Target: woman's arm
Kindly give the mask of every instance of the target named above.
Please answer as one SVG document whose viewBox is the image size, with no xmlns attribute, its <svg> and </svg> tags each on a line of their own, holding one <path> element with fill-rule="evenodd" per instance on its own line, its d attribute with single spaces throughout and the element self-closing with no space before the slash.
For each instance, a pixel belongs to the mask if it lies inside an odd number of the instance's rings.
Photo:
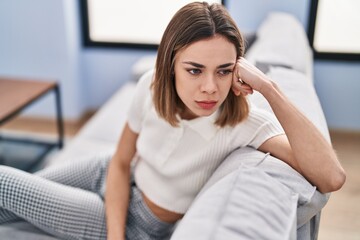
<svg viewBox="0 0 360 240">
<path fill-rule="evenodd" d="M 123 131 L 115 153 L 110 163 L 107 178 L 107 184 L 105 196 L 106 217 L 107 225 L 107 235 L 109 240 L 120 240 L 125 238 L 126 221 L 129 201 L 130 181 L 130 164 L 136 152 L 136 142 L 138 135 L 129 128 L 128 124 L 126 124 Z"/>
<path fill-rule="evenodd" d="M 237 64 L 234 76 L 235 76 L 233 89 L 235 93 L 251 94 L 253 89 L 260 92 L 267 100 L 287 135 L 277 136 L 267 140 L 259 148 L 259 150 L 270 153 L 287 163 L 304 176 L 310 182 L 316 186 L 320 192 L 324 193 L 339 190 L 344 183 L 346 176 L 330 143 L 327 142 L 320 132 L 287 98 L 280 90 L 275 83 L 259 70 L 242 57 Z M 240 78 L 244 83 L 239 83 L 236 78 Z"/>
</svg>

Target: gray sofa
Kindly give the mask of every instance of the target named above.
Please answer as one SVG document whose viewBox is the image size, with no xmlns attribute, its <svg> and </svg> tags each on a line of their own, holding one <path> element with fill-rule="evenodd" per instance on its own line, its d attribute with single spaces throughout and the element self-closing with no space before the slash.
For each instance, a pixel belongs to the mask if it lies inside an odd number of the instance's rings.
<svg viewBox="0 0 360 240">
<path fill-rule="evenodd" d="M 274 239 L 316 239 L 319 223 L 321 209 L 326 203 L 329 196 L 320 193 L 299 174 L 280 160 L 251 148 L 243 148 L 235 151 L 225 159 L 201 191 L 185 216 L 179 223 L 173 235 L 171 240 L 191 240 Z M 330 142 L 326 121 L 314 88 L 312 67 L 313 63 L 311 50 L 308 44 L 306 35 L 300 23 L 291 16 L 283 13 L 272 13 L 264 21 L 257 32 L 256 40 L 247 52 L 246 57 L 275 80 L 283 91 L 296 106 L 306 114 Z M 78 158 L 100 152 L 113 152 L 119 135 L 125 122 L 126 114 L 135 86 L 135 82 L 129 82 L 122 87 L 96 114 L 66 146 L 64 150 L 54 155 L 47 161 L 47 165 L 61 164 L 68 161 L 74 161 Z M 49 239 L 57 239 L 39 230 L 24 221 L 0 226 L 0 240 L 17 239 L 36 240 Z M 133 67 L 136 76 L 152 67 L 154 63 L 154 57 L 147 57 Z M 254 93 L 250 98 L 253 104 L 270 111 L 269 105 L 260 94 Z"/>
</svg>

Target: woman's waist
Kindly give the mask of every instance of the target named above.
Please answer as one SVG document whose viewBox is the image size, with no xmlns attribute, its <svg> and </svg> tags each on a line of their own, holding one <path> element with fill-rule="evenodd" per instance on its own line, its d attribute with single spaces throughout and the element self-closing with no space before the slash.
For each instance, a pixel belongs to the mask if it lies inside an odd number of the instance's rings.
<svg viewBox="0 0 360 240">
<path fill-rule="evenodd" d="M 152 201 L 142 192 L 142 196 L 146 205 L 150 209 L 152 213 L 162 221 L 169 223 L 174 223 L 179 220 L 185 215 L 183 214 L 174 212 L 159 206 Z"/>
<path fill-rule="evenodd" d="M 165 174 L 158 169 L 149 165 L 146 161 L 142 160 L 137 163 L 134 169 L 134 181 L 138 187 L 154 205 L 158 206 L 163 209 L 173 212 L 183 214 L 186 212 L 208 178 L 208 174 L 197 174 L 193 171 L 184 178 L 184 175 L 178 176 L 179 175 L 173 176 L 168 174 L 168 172 Z"/>
</svg>

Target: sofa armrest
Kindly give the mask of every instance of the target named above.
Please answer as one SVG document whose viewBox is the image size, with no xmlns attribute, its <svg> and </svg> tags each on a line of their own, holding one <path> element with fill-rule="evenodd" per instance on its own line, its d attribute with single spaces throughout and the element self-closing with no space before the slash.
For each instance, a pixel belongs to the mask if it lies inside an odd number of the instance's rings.
<svg viewBox="0 0 360 240">
<path fill-rule="evenodd" d="M 289 166 L 280 160 L 251 148 L 247 147 L 238 149 L 228 156 L 215 172 L 199 194 L 174 233 L 172 240 L 185 239 L 195 239 L 200 240 L 219 239 L 227 233 L 230 239 L 251 233 L 253 239 L 295 239 L 304 233 L 299 230 L 317 215 L 325 205 L 328 199 L 328 195 L 321 194 L 302 176 Z M 317 233 L 315 229 L 305 236 L 308 237 Z M 280 221 L 276 226 L 271 223 L 275 221 Z"/>
<path fill-rule="evenodd" d="M 265 155 L 250 148 L 243 148 L 231 154 L 217 170 L 201 193 L 197 197 L 184 217 L 179 224 L 170 240 L 190 239 L 203 240 L 214 239 L 212 240 L 233 239 L 273 239 L 282 240 L 296 239 L 296 218 L 298 195 L 275 179 L 256 166 L 257 163 L 261 162 Z M 248 157 L 251 158 L 254 165 L 241 162 Z"/>
<path fill-rule="evenodd" d="M 246 58 L 254 64 L 257 65 L 258 63 L 282 65 L 308 75 L 312 75 L 312 66 L 313 62 L 312 57 L 312 51 L 307 38 L 306 32 L 301 24 L 293 15 L 282 12 L 270 12 L 257 31 L 257 38 L 255 42 L 246 54 Z M 312 76 L 308 79 L 312 81 Z"/>
</svg>

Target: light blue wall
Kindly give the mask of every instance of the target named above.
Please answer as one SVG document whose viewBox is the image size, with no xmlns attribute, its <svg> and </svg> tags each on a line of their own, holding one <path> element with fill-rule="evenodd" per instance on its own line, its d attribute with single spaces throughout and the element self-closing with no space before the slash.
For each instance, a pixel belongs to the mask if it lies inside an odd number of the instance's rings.
<svg viewBox="0 0 360 240">
<path fill-rule="evenodd" d="M 78 39 L 79 32 L 76 24 L 78 15 L 71 0 L 58 1 L 38 0 L 27 1 L 17 0 L 0 1 L 0 75 L 6 76 L 30 78 L 43 80 L 52 79 L 59 81 L 63 95 L 62 103 L 64 110 L 64 115 L 69 118 L 75 118 L 79 117 L 84 108 L 82 98 L 81 78 L 78 59 L 80 51 Z M 49 95 L 34 108 L 30 109 L 30 112 L 35 115 L 54 115 L 54 97 Z"/>
<path fill-rule="evenodd" d="M 63 98 L 64 116 L 69 119 L 74 119 L 80 116 L 86 109 L 99 107 L 123 84 L 131 78 L 131 66 L 142 56 L 156 53 L 152 51 L 125 49 L 116 50 L 104 49 L 83 49 L 81 46 L 78 8 L 77 1 L 69 0 L 58 1 L 38 0 L 27 1 L 15 0 L 2 0 L 0 4 L 0 75 L 7 75 L 46 79 L 56 79 L 60 82 Z M 360 101 L 358 92 L 360 88 L 360 63 L 333 62 L 315 61 L 314 73 L 316 87 L 330 128 L 337 128 L 360 131 Z M 306 28 L 310 0 L 226 0 L 227 7 L 242 31 L 254 31 L 269 11 L 284 11 L 294 14 Z M 31 109 L 27 114 L 46 116 L 52 115 L 53 103 L 51 96 Z"/>
<path fill-rule="evenodd" d="M 315 61 L 314 75 L 316 80 L 315 84 L 316 90 L 319 96 L 329 127 L 337 129 L 360 132 L 360 62 L 347 62 L 325 61 Z"/>
<path fill-rule="evenodd" d="M 117 50 L 109 49 L 86 49 L 82 51 L 83 77 L 86 83 L 87 91 L 86 101 L 89 108 L 98 108 L 102 104 L 123 84 L 127 81 L 131 80 L 131 71 L 132 67 L 137 60 L 142 57 L 149 54 L 153 55 L 157 52 L 154 50 L 146 51 L 142 50 L 126 49 Z"/>
</svg>

